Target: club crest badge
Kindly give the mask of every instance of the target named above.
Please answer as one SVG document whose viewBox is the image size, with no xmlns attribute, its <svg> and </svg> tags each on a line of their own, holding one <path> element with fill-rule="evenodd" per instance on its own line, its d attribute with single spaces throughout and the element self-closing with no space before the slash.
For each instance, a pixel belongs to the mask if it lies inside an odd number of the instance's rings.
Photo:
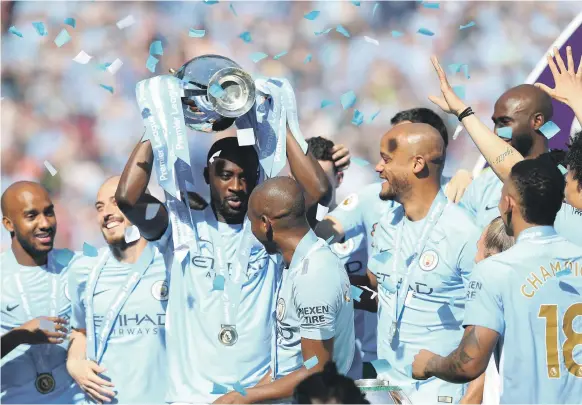
<svg viewBox="0 0 582 405">
<path fill-rule="evenodd" d="M 428 250 L 423 253 L 420 258 L 419 263 L 420 268 L 425 271 L 431 271 L 433 270 L 437 267 L 439 260 L 438 254 L 433 250 Z"/>
<path fill-rule="evenodd" d="M 277 301 L 276 313 L 277 319 L 278 321 L 282 321 L 285 314 L 286 306 L 285 302 L 283 298 L 279 298 L 278 303 Z"/>
<path fill-rule="evenodd" d="M 164 301 L 168 300 L 168 296 L 169 290 L 167 282 L 163 280 L 158 280 L 160 281 L 157 281 L 152 285 L 151 290 L 152 295 L 156 300 L 160 301 Z"/>
<path fill-rule="evenodd" d="M 335 243 L 331 245 L 331 247 L 334 253 L 341 257 L 351 254 L 353 252 L 355 245 L 353 239 L 349 239 L 343 243 Z"/>
<path fill-rule="evenodd" d="M 350 211 L 354 209 L 358 204 L 358 195 L 354 193 L 346 197 L 343 201 L 339 206 L 339 208 L 346 211 Z"/>
</svg>

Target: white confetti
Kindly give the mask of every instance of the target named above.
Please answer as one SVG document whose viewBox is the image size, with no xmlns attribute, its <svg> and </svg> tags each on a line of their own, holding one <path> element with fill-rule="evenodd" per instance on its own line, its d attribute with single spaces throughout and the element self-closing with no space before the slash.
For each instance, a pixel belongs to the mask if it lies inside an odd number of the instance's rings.
<svg viewBox="0 0 582 405">
<path fill-rule="evenodd" d="M 321 206 L 323 205 L 318 204 L 317 209 L 316 217 L 317 221 L 322 221 L 327 214 L 329 210 L 329 207 Z"/>
<path fill-rule="evenodd" d="M 45 166 L 49 172 L 50 172 L 51 176 L 55 176 L 57 173 L 57 171 L 51 163 L 45 160 L 44 163 Z"/>
<path fill-rule="evenodd" d="M 111 74 L 113 75 L 120 69 L 123 64 L 123 62 L 119 59 L 115 59 L 115 61 L 111 63 L 111 65 L 107 67 L 107 71 Z"/>
<path fill-rule="evenodd" d="M 367 36 L 364 36 L 365 41 L 369 43 L 376 44 L 374 45 L 379 46 L 379 42 L 375 39 L 371 38 Z"/>
<path fill-rule="evenodd" d="M 125 239 L 126 243 L 131 243 L 138 240 L 141 236 L 138 228 L 134 225 L 131 226 L 125 229 Z"/>
<path fill-rule="evenodd" d="M 148 203 L 146 209 L 146 213 L 145 218 L 146 220 L 150 220 L 154 218 L 158 212 L 160 208 L 160 204 L 158 203 Z"/>
<path fill-rule="evenodd" d="M 211 164 L 213 163 L 215 158 L 219 156 L 221 152 L 221 150 L 220 150 L 216 152 L 210 157 L 209 162 Z"/>
<path fill-rule="evenodd" d="M 255 140 L 254 131 L 252 128 L 247 128 L 245 129 L 241 129 L 237 130 L 237 138 L 239 146 L 246 146 L 253 145 L 255 144 Z"/>
<path fill-rule="evenodd" d="M 128 27 L 134 24 L 135 22 L 135 20 L 133 16 L 132 15 L 128 15 L 128 16 L 121 20 L 117 22 L 116 26 L 117 24 L 118 29 L 123 29 Z"/>
<path fill-rule="evenodd" d="M 80 64 L 87 64 L 92 58 L 92 56 L 88 55 L 88 54 L 81 50 L 77 56 L 72 60 Z"/>
<path fill-rule="evenodd" d="M 462 131 L 464 127 L 461 125 L 459 125 L 456 129 L 453 136 L 453 140 L 456 140 L 458 136 L 459 136 Z"/>
</svg>

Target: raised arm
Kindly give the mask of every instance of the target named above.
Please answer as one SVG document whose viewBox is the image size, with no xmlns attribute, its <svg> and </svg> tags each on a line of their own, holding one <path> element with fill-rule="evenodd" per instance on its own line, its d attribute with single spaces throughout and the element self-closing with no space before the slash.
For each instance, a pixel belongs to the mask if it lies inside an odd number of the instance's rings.
<svg viewBox="0 0 582 405">
<path fill-rule="evenodd" d="M 148 140 L 143 142 L 139 142 L 134 149 L 123 171 L 115 196 L 118 206 L 125 215 L 139 230 L 141 235 L 148 240 L 157 240 L 163 235 L 167 228 L 168 224 L 168 214 L 164 205 L 154 197 L 146 193 L 148 183 L 149 183 L 152 171 L 154 158 L 151 144 Z M 159 204 L 156 215 L 150 219 L 146 219 L 146 212 L 148 204 Z"/>
</svg>

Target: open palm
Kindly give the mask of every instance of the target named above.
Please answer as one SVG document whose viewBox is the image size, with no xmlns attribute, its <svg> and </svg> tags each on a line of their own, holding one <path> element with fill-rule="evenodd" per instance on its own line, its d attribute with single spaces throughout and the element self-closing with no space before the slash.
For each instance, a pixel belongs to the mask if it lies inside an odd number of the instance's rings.
<svg viewBox="0 0 582 405">
<path fill-rule="evenodd" d="M 536 83 L 535 86 L 541 89 L 553 98 L 570 106 L 571 107 L 575 99 L 582 97 L 582 57 L 576 72 L 575 69 L 571 46 L 568 46 L 566 50 L 567 66 L 565 65 L 563 60 L 559 53 L 558 48 L 554 47 L 554 57 L 547 55 L 548 65 L 552 73 L 554 79 L 555 85 L 553 89 L 542 83 Z"/>
<path fill-rule="evenodd" d="M 443 97 L 429 96 L 430 101 L 431 101 L 438 106 L 445 112 L 457 115 L 457 116 L 466 109 L 466 105 L 462 101 L 455 93 L 449 83 L 447 77 L 436 56 L 432 56 L 431 60 L 439 79 L 441 92 Z"/>
</svg>

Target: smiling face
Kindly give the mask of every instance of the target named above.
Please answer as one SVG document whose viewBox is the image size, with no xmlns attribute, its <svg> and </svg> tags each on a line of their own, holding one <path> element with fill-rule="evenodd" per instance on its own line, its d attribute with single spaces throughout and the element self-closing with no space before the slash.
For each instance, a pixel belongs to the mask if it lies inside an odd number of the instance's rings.
<svg viewBox="0 0 582 405">
<path fill-rule="evenodd" d="M 97 218 L 103 235 L 108 245 L 116 245 L 125 244 L 125 229 L 133 225 L 123 214 L 117 205 L 115 198 L 115 194 L 119 181 L 119 177 L 114 177 L 107 180 L 101 187 L 97 195 L 95 206 L 97 213 Z"/>
<path fill-rule="evenodd" d="M 396 126 L 391 130 L 381 139 L 380 152 L 381 158 L 376 167 L 376 172 L 378 172 L 380 178 L 384 180 L 380 194 L 381 200 L 395 200 L 411 187 L 410 183 L 408 179 L 411 168 L 411 157 L 405 144 L 405 140 L 398 136 L 400 126 Z"/>
</svg>

